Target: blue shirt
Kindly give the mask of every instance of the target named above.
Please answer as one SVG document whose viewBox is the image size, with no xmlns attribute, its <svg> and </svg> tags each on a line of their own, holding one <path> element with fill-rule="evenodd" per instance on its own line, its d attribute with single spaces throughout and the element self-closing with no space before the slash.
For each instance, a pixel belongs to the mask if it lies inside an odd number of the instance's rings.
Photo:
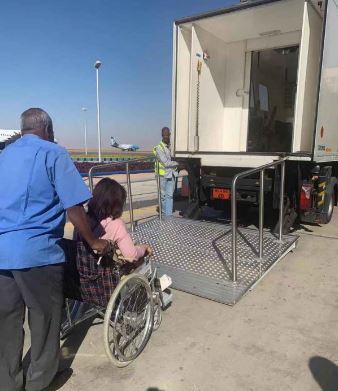
<svg viewBox="0 0 338 391">
<path fill-rule="evenodd" d="M 63 148 L 53 143 L 41 139 L 34 135 L 25 135 L 20 139 L 6 147 L 0 155 L 0 269 L 22 269 L 64 262 L 64 254 L 58 243 L 64 234 L 65 216 L 65 209 L 84 202 L 91 198 L 91 194 L 70 158 L 68 152 Z"/>
</svg>

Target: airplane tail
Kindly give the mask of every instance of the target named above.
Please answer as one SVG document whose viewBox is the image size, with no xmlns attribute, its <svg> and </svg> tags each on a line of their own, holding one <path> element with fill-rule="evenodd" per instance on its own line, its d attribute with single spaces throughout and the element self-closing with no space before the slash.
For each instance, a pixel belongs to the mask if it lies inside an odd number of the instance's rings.
<svg viewBox="0 0 338 391">
<path fill-rule="evenodd" d="M 111 145 L 112 147 L 116 147 L 118 144 L 114 137 L 112 135 L 111 138 Z"/>
</svg>

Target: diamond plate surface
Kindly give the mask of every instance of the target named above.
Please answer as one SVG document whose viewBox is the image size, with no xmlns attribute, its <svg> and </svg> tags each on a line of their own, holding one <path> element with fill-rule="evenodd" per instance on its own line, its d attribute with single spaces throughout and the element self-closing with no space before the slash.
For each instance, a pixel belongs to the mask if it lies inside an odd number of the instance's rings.
<svg viewBox="0 0 338 391">
<path fill-rule="evenodd" d="M 173 279 L 173 287 L 224 303 L 233 304 L 253 285 L 280 259 L 293 247 L 298 238 L 287 234 L 283 238 L 283 243 L 279 243 L 275 236 L 268 232 L 264 232 L 264 259 L 259 261 L 258 256 L 259 234 L 257 229 L 239 228 L 237 239 L 238 244 L 237 249 L 238 258 L 237 269 L 238 280 L 235 285 L 232 281 L 232 263 L 231 259 L 232 251 L 232 238 L 231 225 L 191 220 L 173 217 L 162 221 L 155 219 L 139 224 L 133 236 L 136 242 L 148 243 L 154 248 L 154 255 L 153 260 L 159 268 L 160 274 L 162 269 L 169 273 Z M 217 295 L 213 285 L 217 286 Z M 213 294 L 207 294 L 213 290 Z"/>
</svg>

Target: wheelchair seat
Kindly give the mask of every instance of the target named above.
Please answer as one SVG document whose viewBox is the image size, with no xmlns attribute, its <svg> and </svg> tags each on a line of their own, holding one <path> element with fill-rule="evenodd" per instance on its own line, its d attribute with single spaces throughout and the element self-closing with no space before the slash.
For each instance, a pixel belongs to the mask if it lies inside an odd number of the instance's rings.
<svg viewBox="0 0 338 391">
<path fill-rule="evenodd" d="M 116 247 L 112 244 L 110 252 L 99 261 L 100 257 L 94 254 L 87 244 L 80 240 L 76 240 L 62 239 L 60 244 L 63 249 L 65 254 L 64 279 L 64 297 L 105 308 L 115 288 L 119 282 L 121 277 L 128 275 L 138 269 L 139 271 L 145 259 L 142 258 L 136 262 L 131 263 L 124 260 Z"/>
</svg>

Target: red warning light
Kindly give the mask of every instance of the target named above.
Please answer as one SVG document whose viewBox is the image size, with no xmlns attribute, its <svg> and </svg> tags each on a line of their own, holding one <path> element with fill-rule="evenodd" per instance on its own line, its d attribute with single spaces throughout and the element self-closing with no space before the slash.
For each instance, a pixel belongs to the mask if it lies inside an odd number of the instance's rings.
<svg viewBox="0 0 338 391">
<path fill-rule="evenodd" d="M 324 128 L 322 125 L 320 132 L 320 137 L 323 138 L 324 132 Z"/>
</svg>

